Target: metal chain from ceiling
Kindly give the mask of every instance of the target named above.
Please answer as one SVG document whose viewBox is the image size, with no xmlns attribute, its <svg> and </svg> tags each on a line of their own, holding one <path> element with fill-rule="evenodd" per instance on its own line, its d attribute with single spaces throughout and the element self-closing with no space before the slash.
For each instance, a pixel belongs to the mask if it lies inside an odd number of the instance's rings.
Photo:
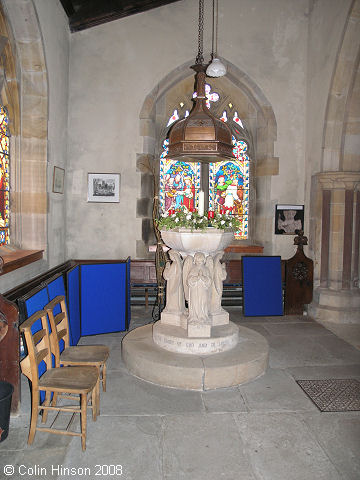
<svg viewBox="0 0 360 480">
<path fill-rule="evenodd" d="M 203 53 L 203 40 L 204 18 L 204 0 L 199 0 L 199 11 L 198 32 L 198 53 L 196 59 L 196 64 L 203 64 L 204 60 Z"/>
</svg>

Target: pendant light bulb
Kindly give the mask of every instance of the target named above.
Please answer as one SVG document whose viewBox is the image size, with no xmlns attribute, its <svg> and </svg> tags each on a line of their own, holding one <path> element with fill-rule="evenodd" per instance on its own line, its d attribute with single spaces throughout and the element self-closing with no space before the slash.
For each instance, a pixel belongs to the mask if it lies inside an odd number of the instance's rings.
<svg viewBox="0 0 360 480">
<path fill-rule="evenodd" d="M 221 77 L 225 75 L 226 73 L 226 68 L 224 64 L 217 58 L 213 58 L 212 62 L 209 64 L 206 70 L 206 75 L 210 77 Z"/>
</svg>

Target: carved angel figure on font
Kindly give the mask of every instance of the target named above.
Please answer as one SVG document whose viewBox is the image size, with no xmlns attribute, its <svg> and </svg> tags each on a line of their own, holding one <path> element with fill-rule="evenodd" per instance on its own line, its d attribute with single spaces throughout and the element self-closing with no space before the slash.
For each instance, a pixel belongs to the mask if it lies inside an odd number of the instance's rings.
<svg viewBox="0 0 360 480">
<path fill-rule="evenodd" d="M 166 290 L 166 304 L 165 311 L 170 312 L 179 313 L 183 313 L 185 309 L 184 295 L 182 281 L 182 263 L 180 255 L 177 251 L 173 250 L 169 250 L 169 255 L 172 262 L 167 262 L 163 274 L 163 278 L 167 281 Z"/>
<path fill-rule="evenodd" d="M 186 283 L 188 287 L 189 315 L 188 323 L 203 323 L 208 324 L 210 320 L 208 315 L 210 295 L 212 280 L 212 276 L 210 270 L 206 264 L 205 255 L 201 252 L 197 252 L 194 256 L 191 267 L 186 278 Z M 188 260 L 186 266 L 190 266 Z"/>
</svg>

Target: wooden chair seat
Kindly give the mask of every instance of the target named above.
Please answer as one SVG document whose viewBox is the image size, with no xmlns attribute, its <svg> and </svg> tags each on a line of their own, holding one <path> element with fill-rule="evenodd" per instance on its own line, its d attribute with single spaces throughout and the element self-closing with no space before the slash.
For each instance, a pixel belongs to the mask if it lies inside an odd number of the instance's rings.
<svg viewBox="0 0 360 480">
<path fill-rule="evenodd" d="M 86 431 L 88 396 L 91 397 L 93 419 L 96 420 L 99 410 L 99 372 L 97 366 L 53 367 L 50 345 L 48 321 L 46 312 L 42 310 L 29 317 L 20 327 L 20 331 L 24 333 L 28 354 L 20 363 L 23 374 L 31 381 L 31 417 L 28 444 L 32 444 L 37 430 L 51 433 L 76 436 L 81 436 L 82 450 L 86 450 Z M 73 413 L 67 428 L 64 430 L 52 428 L 57 416 L 50 427 L 37 427 L 38 413 L 42 411 L 42 423 L 46 422 L 49 409 L 57 411 L 57 415 L 62 411 Z M 76 413 L 80 413 L 81 421 L 81 433 L 68 430 Z M 63 405 L 57 405 L 57 399 L 60 395 L 75 401 L 79 398 L 79 404 Z M 41 404 L 40 395 L 41 391 L 45 392 L 45 400 Z M 42 374 L 39 365 L 43 365 Z M 33 332 L 40 325 L 40 328 Z"/>
<path fill-rule="evenodd" d="M 64 365 L 73 365 L 80 364 L 84 365 L 89 364 L 96 364 L 100 366 L 105 363 L 108 358 L 109 354 L 109 347 L 102 345 L 91 345 L 85 346 L 74 346 L 68 347 L 63 350 L 60 355 L 60 362 Z"/>
<path fill-rule="evenodd" d="M 98 372 L 96 368 L 92 367 L 88 367 L 59 368 L 54 368 L 45 372 L 39 379 L 39 390 L 55 392 L 64 392 L 64 387 L 67 393 L 72 394 L 80 394 L 83 392 L 89 393 L 96 385 L 98 378 Z"/>
<path fill-rule="evenodd" d="M 109 356 L 109 347 L 102 345 L 76 346 L 70 346 L 70 342 L 69 325 L 65 297 L 63 296 L 57 296 L 43 308 L 47 312 L 51 328 L 50 339 L 51 350 L 55 357 L 55 362 L 56 366 L 94 365 L 98 370 L 100 379 L 102 383 L 103 391 L 106 391 L 106 362 Z M 60 353 L 60 342 L 64 341 L 64 350 Z M 59 313 L 55 313 L 58 309 Z"/>
</svg>

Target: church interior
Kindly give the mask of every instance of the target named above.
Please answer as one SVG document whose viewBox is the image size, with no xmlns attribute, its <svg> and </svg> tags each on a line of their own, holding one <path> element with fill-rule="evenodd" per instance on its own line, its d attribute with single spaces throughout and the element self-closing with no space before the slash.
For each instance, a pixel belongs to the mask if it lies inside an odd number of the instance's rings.
<svg viewBox="0 0 360 480">
<path fill-rule="evenodd" d="M 10 478 L 124 477 L 129 480 L 354 480 L 360 477 L 360 0 L 0 0 L 0 471 Z M 81 375 L 98 372 L 86 391 L 93 396 L 87 415 L 73 421 L 67 409 L 57 416 L 50 410 L 37 424 L 67 430 L 69 421 L 81 437 L 36 432 L 31 338 L 42 332 L 52 355 L 50 371 L 78 369 Z M 231 148 L 227 160 L 210 157 L 189 162 L 190 153 L 176 158 L 178 145 L 172 143 L 179 125 L 188 125 L 195 107 L 201 104 L 216 120 L 218 131 L 229 131 Z M 196 249 L 170 245 L 157 226 L 204 216 L 209 228 L 236 218 L 235 234 L 221 249 L 223 257 L 208 254 L 211 261 L 194 266 L 197 250 L 206 251 L 209 237 Z M 55 368 L 52 336 L 56 327 L 34 333 L 28 319 L 39 312 L 50 319 L 49 307 L 56 298 L 65 299 L 70 324 L 70 348 L 101 352 L 102 360 Z M 227 351 L 207 356 L 188 351 L 190 333 L 183 342 L 177 337 L 180 353 L 169 354 L 172 343 L 158 326 L 184 328 L 184 312 L 198 321 L 201 308 L 211 309 L 212 327 L 196 324 L 199 349 L 208 331 L 230 323 L 233 331 L 240 332 L 234 349 L 229 334 Z M 181 280 L 177 298 L 169 289 L 181 277 L 174 269 L 196 268 L 210 273 L 219 313 L 213 314 L 214 306 L 200 306 L 202 292 Z M 279 286 L 277 311 L 246 295 L 253 267 L 258 260 L 263 267 L 252 288 L 258 299 L 271 302 L 273 287 Z M 211 76 L 208 69 L 203 91 L 198 67 L 218 59 L 225 71 Z M 158 329 L 158 342 L 164 342 L 156 359 L 142 332 Z M 261 365 L 252 356 L 242 359 L 248 332 L 253 352 L 263 345 Z M 2 391 L 3 385 L 12 385 L 10 394 Z M 324 397 L 331 390 L 335 392 L 326 404 Z M 71 393 L 84 395 L 72 385 Z"/>
</svg>

